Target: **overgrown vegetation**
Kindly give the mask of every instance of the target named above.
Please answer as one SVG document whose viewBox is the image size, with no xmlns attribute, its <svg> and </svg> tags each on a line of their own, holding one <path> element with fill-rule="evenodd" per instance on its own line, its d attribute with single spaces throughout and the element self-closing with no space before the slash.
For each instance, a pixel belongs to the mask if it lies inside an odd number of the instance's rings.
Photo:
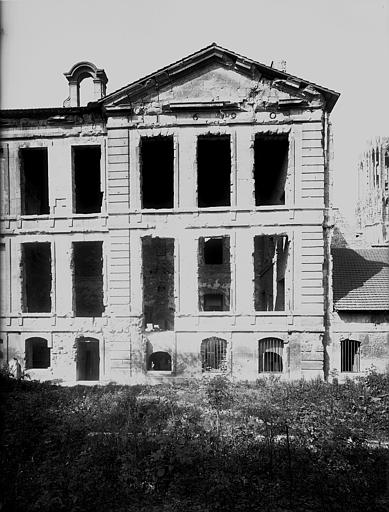
<svg viewBox="0 0 389 512">
<path fill-rule="evenodd" d="M 372 373 L 356 382 L 348 381 L 343 385 L 314 382 L 281 383 L 276 380 L 263 380 L 253 384 L 234 384 L 224 377 L 171 386 L 119 386 L 67 388 L 33 382 L 11 380 L 5 376 L 1 379 L 1 458 L 0 487 L 3 491 L 1 511 L 131 512 L 258 511 L 265 512 L 310 511 L 387 511 L 389 507 L 389 424 L 389 376 Z"/>
</svg>

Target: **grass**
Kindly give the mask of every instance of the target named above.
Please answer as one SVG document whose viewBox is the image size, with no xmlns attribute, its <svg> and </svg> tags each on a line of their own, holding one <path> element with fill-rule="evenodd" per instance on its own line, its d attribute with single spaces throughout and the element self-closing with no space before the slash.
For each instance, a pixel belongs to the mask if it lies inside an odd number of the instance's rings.
<svg viewBox="0 0 389 512">
<path fill-rule="evenodd" d="M 224 376 L 172 386 L 145 386 L 65 387 L 1 378 L 1 459 L 0 488 L 4 489 L 0 510 L 85 512 L 89 511 L 118 512 L 247 511 L 276 512 L 349 511 L 387 511 L 389 507 L 389 451 L 386 444 L 389 440 L 389 376 L 372 373 L 356 382 L 348 381 L 342 385 L 313 382 L 280 383 L 275 379 L 252 384 L 232 383 Z"/>
</svg>

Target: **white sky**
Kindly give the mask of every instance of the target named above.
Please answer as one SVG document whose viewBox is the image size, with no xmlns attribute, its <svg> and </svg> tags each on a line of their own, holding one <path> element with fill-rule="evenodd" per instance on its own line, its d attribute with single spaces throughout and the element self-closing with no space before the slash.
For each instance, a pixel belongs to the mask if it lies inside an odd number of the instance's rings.
<svg viewBox="0 0 389 512">
<path fill-rule="evenodd" d="M 113 0 L 2 0 L 1 109 L 61 106 L 68 93 L 68 86 L 64 74 L 77 62 L 87 59 L 105 70 L 108 77 L 108 93 L 192 53 L 213 42 L 265 64 L 286 59 L 289 73 L 338 91 L 342 94 L 332 113 L 335 148 L 334 175 L 334 201 L 348 218 L 352 218 L 357 192 L 356 165 L 358 156 L 365 148 L 367 140 L 379 135 L 389 135 L 389 0 Z"/>
</svg>

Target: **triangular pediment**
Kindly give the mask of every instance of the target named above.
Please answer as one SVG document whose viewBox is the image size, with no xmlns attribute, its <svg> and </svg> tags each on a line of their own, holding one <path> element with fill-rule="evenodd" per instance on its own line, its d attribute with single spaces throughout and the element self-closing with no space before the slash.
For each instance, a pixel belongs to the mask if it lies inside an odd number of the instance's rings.
<svg viewBox="0 0 389 512">
<path fill-rule="evenodd" d="M 216 107 L 220 104 L 244 108 L 246 104 L 263 106 L 275 104 L 279 106 L 306 104 L 313 102 L 322 102 L 330 110 L 336 102 L 339 94 L 275 69 L 253 61 L 214 44 L 186 58 L 141 79 L 99 100 L 106 107 L 129 107 L 136 108 L 140 105 L 158 105 L 158 108 L 168 109 L 189 108 L 192 104 L 194 109 Z"/>
</svg>

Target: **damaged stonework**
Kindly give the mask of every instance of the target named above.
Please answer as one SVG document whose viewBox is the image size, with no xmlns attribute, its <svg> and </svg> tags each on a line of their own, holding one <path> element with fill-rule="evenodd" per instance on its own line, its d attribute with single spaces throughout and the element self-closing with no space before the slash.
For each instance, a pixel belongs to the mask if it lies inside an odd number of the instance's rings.
<svg viewBox="0 0 389 512">
<path fill-rule="evenodd" d="M 2 135 L 0 156 L 2 195 L 0 256 L 2 267 L 1 351 L 7 360 L 16 356 L 24 369 L 41 380 L 56 380 L 66 383 L 155 382 L 202 377 L 206 373 L 227 373 L 237 379 L 252 380 L 274 374 L 283 379 L 323 377 L 324 346 L 330 345 L 325 318 L 325 303 L 330 275 L 327 265 L 330 227 L 330 172 L 325 160 L 323 120 L 332 111 L 339 94 L 213 44 L 106 96 L 107 76 L 89 61 L 76 64 L 66 75 L 70 93 L 64 107 L 0 112 Z M 96 101 L 80 106 L 80 83 L 91 76 L 95 84 Z M 40 282 L 39 297 L 30 289 Z"/>
</svg>

